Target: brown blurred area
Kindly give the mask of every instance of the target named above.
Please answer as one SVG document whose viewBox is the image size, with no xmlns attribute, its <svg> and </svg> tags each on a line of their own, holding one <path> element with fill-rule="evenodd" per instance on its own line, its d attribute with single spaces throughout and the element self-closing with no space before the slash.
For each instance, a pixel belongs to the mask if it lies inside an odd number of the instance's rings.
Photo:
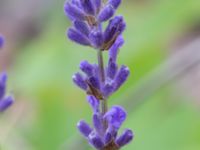
<svg viewBox="0 0 200 150">
<path fill-rule="evenodd" d="M 46 24 L 47 19 L 45 14 L 49 11 L 55 1 L 51 0 L 33 0 L 35 1 L 29 0 L 1 0 L 0 3 L 0 33 L 4 35 L 6 40 L 4 50 L 0 52 L 1 53 L 0 58 L 0 70 L 5 70 L 9 65 L 15 57 L 17 53 L 17 51 L 20 51 L 20 47 L 32 40 L 38 36 L 39 36 Z"/>
<path fill-rule="evenodd" d="M 192 55 L 188 56 L 187 60 L 192 60 L 196 55 L 198 56 L 199 54 L 199 63 L 198 63 L 187 72 L 180 77 L 177 81 L 178 81 L 176 85 L 175 85 L 177 90 L 185 96 L 188 97 L 190 97 L 191 100 L 194 100 L 195 104 L 197 104 L 197 106 L 200 106 L 200 98 L 199 100 L 200 94 L 200 57 L 199 53 L 193 53 Z M 198 40 L 199 42 L 195 43 L 200 47 L 200 41 L 200 32 L 200 19 L 197 19 L 196 22 L 192 22 L 194 23 L 190 25 L 186 31 L 177 36 L 172 43 L 172 45 L 170 49 L 172 54 L 178 51 L 180 51 L 180 52 L 187 46 L 194 41 Z M 200 51 L 200 49 L 197 49 L 197 51 Z"/>
</svg>

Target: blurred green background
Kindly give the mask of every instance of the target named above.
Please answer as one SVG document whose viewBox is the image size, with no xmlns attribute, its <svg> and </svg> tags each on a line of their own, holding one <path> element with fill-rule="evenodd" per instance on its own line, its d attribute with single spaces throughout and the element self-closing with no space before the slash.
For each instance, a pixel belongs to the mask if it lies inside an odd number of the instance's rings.
<svg viewBox="0 0 200 150">
<path fill-rule="evenodd" d="M 6 41 L 4 49 L 0 51 L 0 71 L 7 70 L 9 77 L 9 83 L 8 90 L 15 95 L 16 101 L 10 109 L 0 116 L 0 150 L 91 150 L 86 141 L 79 134 L 76 129 L 76 123 L 81 119 L 85 119 L 91 123 L 91 110 L 86 101 L 85 94 L 74 85 L 71 80 L 71 76 L 78 70 L 78 65 L 81 60 L 88 60 L 91 62 L 96 62 L 96 52 L 90 48 L 80 46 L 73 43 L 66 38 L 66 29 L 70 26 L 70 22 L 64 14 L 63 9 L 64 0 L 0 0 L 0 33 L 5 35 Z M 199 63 L 195 64 L 191 70 L 179 74 L 175 77 L 171 77 L 173 82 L 165 79 L 178 71 L 178 67 L 164 73 L 165 67 L 165 62 L 170 62 L 170 56 L 172 56 L 183 47 L 200 36 L 200 0 L 124 0 L 117 14 L 123 14 L 127 23 L 127 29 L 124 34 L 125 44 L 121 50 L 118 59 L 119 64 L 125 64 L 130 67 L 131 72 L 131 76 L 123 87 L 109 99 L 109 107 L 113 104 L 122 104 L 128 111 L 128 117 L 122 128 L 131 128 L 135 134 L 135 140 L 123 149 L 130 150 L 200 150 L 200 82 Z M 179 66 L 187 65 L 182 62 Z M 193 59 L 193 56 L 187 59 Z"/>
</svg>

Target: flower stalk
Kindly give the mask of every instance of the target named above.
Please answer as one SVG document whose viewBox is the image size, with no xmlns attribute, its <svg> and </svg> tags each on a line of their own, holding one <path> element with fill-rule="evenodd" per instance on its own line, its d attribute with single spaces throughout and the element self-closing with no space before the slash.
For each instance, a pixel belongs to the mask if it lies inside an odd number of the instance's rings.
<svg viewBox="0 0 200 150">
<path fill-rule="evenodd" d="M 99 74 L 101 82 L 104 83 L 105 81 L 105 75 L 104 66 L 103 55 L 102 50 L 98 50 L 97 53 L 98 62 L 99 70 Z M 108 109 L 107 101 L 105 98 L 100 101 L 101 111 L 102 116 L 106 114 L 104 113 L 106 113 Z M 107 122 L 104 118 L 103 123 L 104 131 L 106 131 L 107 127 Z"/>
<path fill-rule="evenodd" d="M 114 16 L 114 13 L 121 3 L 121 0 L 109 0 L 105 1 L 101 0 L 69 0 L 64 4 L 64 9 L 66 14 L 74 25 L 68 29 L 67 35 L 70 40 L 80 45 L 93 47 L 97 52 L 97 64 L 92 64 L 85 60 L 80 63 L 80 69 L 82 73 L 78 73 L 74 74 L 73 79 L 74 83 L 86 93 L 88 102 L 93 110 L 93 114 L 92 118 L 93 122 L 93 128 L 83 120 L 78 122 L 77 127 L 80 132 L 88 141 L 91 146 L 98 150 L 118 150 L 129 143 L 133 138 L 133 132 L 129 129 L 124 129 L 124 131 L 120 136 L 118 132 L 126 118 L 127 114 L 125 110 L 120 106 L 113 106 L 108 109 L 108 98 L 124 84 L 130 73 L 129 68 L 123 65 L 119 67 L 117 63 L 117 57 L 120 49 L 124 42 L 122 34 L 126 26 L 123 16 Z M 107 52 L 109 56 L 108 60 L 108 64 L 104 67 L 103 53 Z M 103 24 L 108 21 L 108 25 L 104 30 Z"/>
</svg>

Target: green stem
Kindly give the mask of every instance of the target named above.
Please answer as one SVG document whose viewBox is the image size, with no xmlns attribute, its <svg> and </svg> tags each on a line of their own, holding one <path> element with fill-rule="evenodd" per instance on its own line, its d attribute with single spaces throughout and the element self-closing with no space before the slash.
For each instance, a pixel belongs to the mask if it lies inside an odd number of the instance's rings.
<svg viewBox="0 0 200 150">
<path fill-rule="evenodd" d="M 99 73 L 100 79 L 100 81 L 103 85 L 105 81 L 105 73 L 104 68 L 103 55 L 101 50 L 98 50 L 98 55 L 97 53 L 98 59 Z M 106 99 L 104 99 L 100 100 L 100 102 L 102 115 L 104 115 L 107 111 L 108 110 L 107 101 Z M 107 127 L 107 123 L 106 120 L 103 121 L 104 128 L 106 131 Z"/>
</svg>

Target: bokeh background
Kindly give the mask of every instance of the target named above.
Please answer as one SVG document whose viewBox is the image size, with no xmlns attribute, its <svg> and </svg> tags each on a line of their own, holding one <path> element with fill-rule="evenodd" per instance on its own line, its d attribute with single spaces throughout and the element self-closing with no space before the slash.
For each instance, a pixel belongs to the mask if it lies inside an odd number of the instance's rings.
<svg viewBox="0 0 200 150">
<path fill-rule="evenodd" d="M 123 14 L 127 23 L 127 29 L 124 34 L 126 43 L 121 50 L 118 60 L 119 64 L 125 64 L 130 67 L 131 75 L 127 82 L 117 93 L 110 97 L 109 102 L 109 106 L 116 104 L 124 105 L 128 112 L 128 118 L 122 128 L 131 128 L 135 133 L 135 140 L 123 149 L 130 150 L 200 150 L 200 0 L 123 0 L 123 3 L 116 14 Z M 6 40 L 5 46 L 0 52 L 0 71 L 8 71 L 9 79 L 8 91 L 15 95 L 15 104 L 8 110 L 0 116 L 0 150 L 91 150 L 87 143 L 79 134 L 76 129 L 76 124 L 82 117 L 91 123 L 91 110 L 86 102 L 85 94 L 72 84 L 71 77 L 74 72 L 78 71 L 78 65 L 81 60 L 88 60 L 91 62 L 96 62 L 96 52 L 90 48 L 79 46 L 69 41 L 66 37 L 66 29 L 70 26 L 70 22 L 64 14 L 63 9 L 64 0 L 0 0 L 0 32 L 5 36 Z"/>
</svg>

